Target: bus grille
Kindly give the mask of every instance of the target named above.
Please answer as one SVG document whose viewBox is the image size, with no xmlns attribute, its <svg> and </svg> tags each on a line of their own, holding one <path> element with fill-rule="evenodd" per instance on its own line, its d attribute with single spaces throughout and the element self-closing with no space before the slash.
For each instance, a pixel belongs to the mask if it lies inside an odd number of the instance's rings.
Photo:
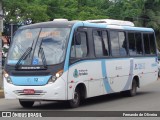
<svg viewBox="0 0 160 120">
<path fill-rule="evenodd" d="M 50 75 L 50 72 L 37 72 L 33 71 L 35 72 L 31 71 L 26 71 L 28 72 L 21 71 L 17 71 L 19 72 L 12 72 L 11 75 L 16 76 L 45 76 Z"/>
<path fill-rule="evenodd" d="M 33 94 L 26 94 L 22 91 L 24 90 L 18 90 L 14 91 L 15 94 L 19 96 L 41 96 L 45 94 L 46 92 L 42 90 L 35 90 L 35 93 Z"/>
</svg>

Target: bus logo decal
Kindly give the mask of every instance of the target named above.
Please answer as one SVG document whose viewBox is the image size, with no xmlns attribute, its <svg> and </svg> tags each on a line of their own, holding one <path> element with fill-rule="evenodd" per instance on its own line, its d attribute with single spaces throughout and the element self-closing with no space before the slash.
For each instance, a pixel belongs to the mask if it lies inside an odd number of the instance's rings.
<svg viewBox="0 0 160 120">
<path fill-rule="evenodd" d="M 78 71 L 79 70 L 75 69 L 73 75 L 76 79 L 79 75 Z"/>
<path fill-rule="evenodd" d="M 74 78 L 76 78 L 80 76 L 88 75 L 88 70 L 87 69 L 83 70 L 79 70 L 75 69 L 73 75 Z"/>
</svg>

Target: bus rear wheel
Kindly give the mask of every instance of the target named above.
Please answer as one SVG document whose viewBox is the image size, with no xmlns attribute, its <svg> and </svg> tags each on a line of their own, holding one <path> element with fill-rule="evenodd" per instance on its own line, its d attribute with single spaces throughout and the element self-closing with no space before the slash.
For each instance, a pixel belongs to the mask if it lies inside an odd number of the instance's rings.
<svg viewBox="0 0 160 120">
<path fill-rule="evenodd" d="M 68 102 L 70 103 L 69 104 L 71 108 L 75 108 L 79 106 L 80 104 L 80 93 L 79 89 L 76 89 L 74 93 L 74 98 Z"/>
<path fill-rule="evenodd" d="M 20 105 L 25 108 L 31 108 L 33 106 L 34 102 L 35 101 L 29 101 L 19 100 Z"/>
<path fill-rule="evenodd" d="M 160 77 L 160 69 L 158 69 L 158 77 Z"/>
<path fill-rule="evenodd" d="M 132 86 L 130 90 L 124 91 L 120 93 L 124 96 L 128 96 L 131 97 L 136 95 L 137 93 L 137 83 L 135 79 L 133 79 L 132 84 Z"/>
<path fill-rule="evenodd" d="M 136 95 L 137 93 L 137 83 L 135 79 L 133 79 L 132 86 L 130 90 L 126 91 L 128 96 L 130 96 L 131 97 Z"/>
</svg>

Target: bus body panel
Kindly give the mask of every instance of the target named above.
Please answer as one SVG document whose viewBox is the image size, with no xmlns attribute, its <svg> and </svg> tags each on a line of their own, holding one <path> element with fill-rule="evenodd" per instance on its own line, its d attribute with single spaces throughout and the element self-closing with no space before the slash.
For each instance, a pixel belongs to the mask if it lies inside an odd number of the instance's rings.
<svg viewBox="0 0 160 120">
<path fill-rule="evenodd" d="M 85 83 L 87 90 L 87 97 L 92 97 L 101 95 L 106 94 L 124 91 L 129 90 L 131 89 L 132 81 L 135 76 L 138 76 L 139 80 L 140 86 L 143 86 L 153 82 L 157 80 L 157 75 L 156 58 L 154 57 L 149 57 L 147 58 L 136 58 L 118 58 L 94 60 L 83 60 L 74 64 L 70 66 L 69 71 L 68 77 L 69 83 L 68 97 L 69 99 L 73 99 L 73 93 L 78 83 Z M 70 86 L 74 86 L 71 89 Z"/>
<path fill-rule="evenodd" d="M 157 80 L 158 76 L 158 72 L 157 72 L 158 70 L 157 65 L 158 65 L 156 61 L 156 57 L 145 57 L 147 58 L 141 57 L 143 58 L 135 58 L 134 61 L 134 75 L 138 75 L 139 76 L 139 80 L 140 86 L 143 86 L 153 82 L 156 80 Z"/>
<path fill-rule="evenodd" d="M 70 84 L 72 80 L 73 81 L 75 81 L 72 83 L 80 83 L 85 82 L 86 87 L 88 91 L 87 92 L 87 97 L 92 97 L 98 95 L 98 94 L 101 95 L 103 94 L 102 80 L 103 78 L 102 76 L 101 61 L 97 60 L 98 61 L 94 60 L 85 60 L 81 62 L 78 62 L 72 65 L 72 67 L 71 65 L 69 69 L 68 80 Z M 70 95 L 69 99 L 71 97 Z"/>
<path fill-rule="evenodd" d="M 133 60 L 131 59 L 130 61 L 130 58 L 114 58 L 116 59 L 112 58 L 114 59 L 105 60 L 107 61 L 105 66 L 106 68 L 106 73 L 108 77 L 111 88 L 110 92 L 108 93 L 118 92 L 123 90 L 128 81 L 132 81 L 133 80 L 129 79 L 129 75 L 131 71 L 132 73 L 132 67 L 131 69 L 132 63 L 129 62 Z M 128 83 L 128 87 L 127 85 L 125 89 L 128 90 L 130 85 L 130 83 Z"/>
</svg>

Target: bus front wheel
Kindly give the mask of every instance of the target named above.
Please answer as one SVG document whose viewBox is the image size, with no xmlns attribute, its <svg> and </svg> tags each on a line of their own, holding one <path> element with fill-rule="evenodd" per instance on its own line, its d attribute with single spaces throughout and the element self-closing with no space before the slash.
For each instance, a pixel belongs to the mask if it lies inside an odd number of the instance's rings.
<svg viewBox="0 0 160 120">
<path fill-rule="evenodd" d="M 71 108 L 75 108 L 79 106 L 80 104 L 80 93 L 79 89 L 76 89 L 74 93 L 74 98 L 68 102 L 70 103 L 69 104 Z"/>
<path fill-rule="evenodd" d="M 27 101 L 19 100 L 20 105 L 25 108 L 31 108 L 33 106 L 34 102 L 35 101 Z"/>
</svg>

